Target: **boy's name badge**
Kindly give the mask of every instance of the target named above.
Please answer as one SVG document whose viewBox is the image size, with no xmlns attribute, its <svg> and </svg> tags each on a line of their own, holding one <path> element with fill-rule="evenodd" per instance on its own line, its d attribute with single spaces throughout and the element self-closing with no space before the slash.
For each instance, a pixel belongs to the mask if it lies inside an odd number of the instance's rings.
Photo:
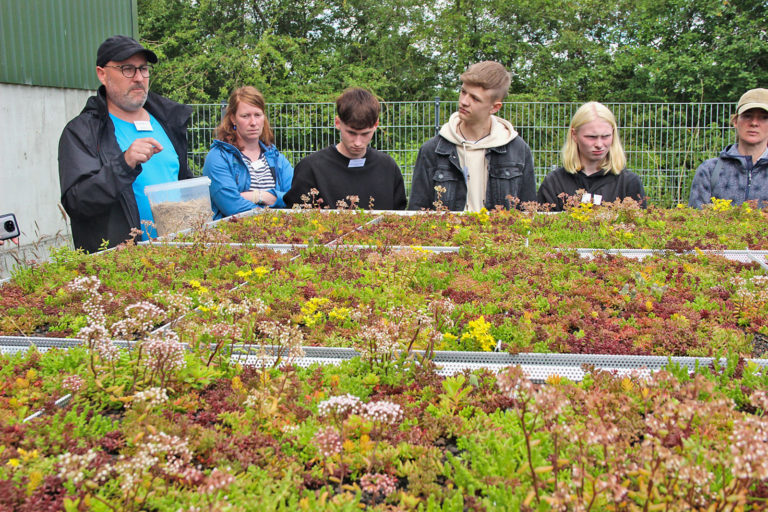
<svg viewBox="0 0 768 512">
<path fill-rule="evenodd" d="M 147 121 L 134 121 L 134 125 L 137 131 L 153 131 L 153 129 L 150 121 L 146 120 Z"/>
<path fill-rule="evenodd" d="M 356 159 L 350 159 L 348 166 L 350 168 L 361 167 L 365 166 L 366 158 L 358 158 Z"/>
</svg>

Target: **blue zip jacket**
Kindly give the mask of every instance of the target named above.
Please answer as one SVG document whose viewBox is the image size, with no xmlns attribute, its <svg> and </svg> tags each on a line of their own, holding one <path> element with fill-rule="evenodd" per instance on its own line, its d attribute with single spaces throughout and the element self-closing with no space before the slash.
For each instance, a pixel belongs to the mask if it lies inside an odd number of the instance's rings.
<svg viewBox="0 0 768 512">
<path fill-rule="evenodd" d="M 243 198 L 239 193 L 250 190 L 251 181 L 250 174 L 242 153 L 234 145 L 218 140 L 214 140 L 204 163 L 203 174 L 211 179 L 210 191 L 214 220 L 261 207 Z M 274 145 L 267 146 L 260 140 L 260 145 L 276 183 L 276 187 L 267 191 L 278 198 L 272 208 L 281 208 L 285 207 L 283 196 L 291 187 L 293 176 L 293 167 L 285 157 L 278 151 Z"/>
</svg>

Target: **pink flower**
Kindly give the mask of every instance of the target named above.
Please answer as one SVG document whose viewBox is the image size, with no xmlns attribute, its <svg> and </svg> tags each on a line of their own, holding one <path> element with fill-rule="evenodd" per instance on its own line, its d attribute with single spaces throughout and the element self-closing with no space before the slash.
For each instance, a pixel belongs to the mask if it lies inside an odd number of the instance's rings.
<svg viewBox="0 0 768 512">
<path fill-rule="evenodd" d="M 397 481 L 395 477 L 385 474 L 375 474 L 367 473 L 361 478 L 360 485 L 362 490 L 374 496 L 386 497 L 395 492 Z"/>
<path fill-rule="evenodd" d="M 400 405 L 389 401 L 380 401 L 376 402 L 371 402 L 363 406 L 362 415 L 372 421 L 390 425 L 394 425 L 400 422 L 403 417 L 403 412 Z"/>
<path fill-rule="evenodd" d="M 343 448 L 342 439 L 338 430 L 333 427 L 328 427 L 317 432 L 314 437 L 313 441 L 321 455 L 328 457 L 341 452 Z"/>
<path fill-rule="evenodd" d="M 85 387 L 86 383 L 79 375 L 69 375 L 63 379 L 62 384 L 63 387 L 73 393 L 76 393 Z"/>
</svg>

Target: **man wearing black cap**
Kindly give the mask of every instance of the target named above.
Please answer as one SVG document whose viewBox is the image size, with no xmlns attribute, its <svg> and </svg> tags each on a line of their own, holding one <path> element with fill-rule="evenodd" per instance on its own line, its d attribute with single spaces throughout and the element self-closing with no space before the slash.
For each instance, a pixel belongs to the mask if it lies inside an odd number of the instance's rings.
<svg viewBox="0 0 768 512">
<path fill-rule="evenodd" d="M 113 36 L 103 42 L 97 51 L 96 74 L 102 85 L 95 96 L 89 98 L 83 111 L 65 127 L 59 142 L 59 171 L 63 205 L 70 216 L 75 247 L 94 253 L 107 241 L 107 247 L 112 247 L 128 239 L 132 228 L 141 228 L 144 222 L 143 238 L 156 236 L 154 229 L 147 224 L 152 218 L 148 200 L 144 192 L 145 186 L 193 177 L 187 165 L 186 126 L 191 114 L 191 108 L 149 92 L 150 63 L 157 63 L 157 55 L 128 36 Z"/>
</svg>

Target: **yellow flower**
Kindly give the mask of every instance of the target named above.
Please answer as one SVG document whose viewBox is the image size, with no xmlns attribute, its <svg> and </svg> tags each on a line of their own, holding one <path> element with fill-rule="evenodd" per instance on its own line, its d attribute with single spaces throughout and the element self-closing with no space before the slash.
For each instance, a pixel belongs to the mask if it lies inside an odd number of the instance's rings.
<svg viewBox="0 0 768 512">
<path fill-rule="evenodd" d="M 585 222 L 589 220 L 589 214 L 591 213 L 593 205 L 592 203 L 580 203 L 577 207 L 571 210 L 570 216 L 580 222 Z"/>
<path fill-rule="evenodd" d="M 24 450 L 23 448 L 19 448 L 18 451 L 21 456 L 21 458 L 24 462 L 28 462 L 36 459 L 39 457 L 39 453 L 37 449 L 29 451 Z"/>
<path fill-rule="evenodd" d="M 313 297 L 308 301 L 304 303 L 301 308 L 301 312 L 305 315 L 310 315 L 317 311 L 321 307 L 328 304 L 329 300 L 330 299 L 326 298 Z"/>
<path fill-rule="evenodd" d="M 253 273 L 259 278 L 263 277 L 270 272 L 269 268 L 262 266 L 260 266 L 253 269 Z"/>
<path fill-rule="evenodd" d="M 20 463 L 20 460 L 16 458 L 11 458 L 7 463 L 8 466 L 14 467 L 18 467 Z"/>
<path fill-rule="evenodd" d="M 241 392 L 245 390 L 245 388 L 242 381 L 239 377 L 240 376 L 236 376 L 232 378 L 231 385 L 232 390 L 236 392 Z"/>
<path fill-rule="evenodd" d="M 338 322 L 342 322 L 350 317 L 351 310 L 348 308 L 343 307 L 339 308 L 334 308 L 330 311 L 328 315 L 331 320 Z"/>
<path fill-rule="evenodd" d="M 359 439 L 360 451 L 364 453 L 369 451 L 373 448 L 373 444 L 368 434 L 362 434 Z"/>
<path fill-rule="evenodd" d="M 424 255 L 431 254 L 432 254 L 433 251 L 423 248 L 425 247 L 419 246 L 415 246 L 413 245 L 409 248 L 415 253 Z"/>
<path fill-rule="evenodd" d="M 732 200 L 728 199 L 720 199 L 713 197 L 711 199 L 713 206 L 713 210 L 720 212 L 725 212 L 731 209 Z"/>
<path fill-rule="evenodd" d="M 471 215 L 476 218 L 483 224 L 489 222 L 490 218 L 490 216 L 487 209 L 483 207 L 480 211 L 476 213 L 472 213 Z"/>
<path fill-rule="evenodd" d="M 35 470 L 37 471 L 32 471 L 29 475 L 29 480 L 27 484 L 27 494 L 30 495 L 38 488 L 43 481 L 44 477 L 43 472 Z"/>
<path fill-rule="evenodd" d="M 324 318 L 324 314 L 318 311 L 312 315 L 305 316 L 304 320 L 305 326 L 312 327 L 319 324 L 323 322 Z"/>
<path fill-rule="evenodd" d="M 189 283 L 190 286 L 194 288 L 199 288 L 201 287 L 201 283 L 197 280 L 190 280 Z"/>
<path fill-rule="evenodd" d="M 495 341 L 492 335 L 490 334 L 491 324 L 485 321 L 484 316 L 481 316 L 475 320 L 468 322 L 467 327 L 468 327 L 467 331 L 462 334 L 461 340 L 465 342 L 473 340 L 481 351 L 490 351 L 494 348 Z"/>
<path fill-rule="evenodd" d="M 531 312 L 527 310 L 523 312 L 523 322 L 527 324 L 531 324 L 532 323 L 533 315 Z"/>
<path fill-rule="evenodd" d="M 621 387 L 623 392 L 628 392 L 632 390 L 634 385 L 633 384 L 632 380 L 628 377 L 624 377 L 621 382 Z"/>
<path fill-rule="evenodd" d="M 315 219 L 310 222 L 318 233 L 322 233 L 328 230 L 325 226 L 320 224 L 318 220 Z"/>
<path fill-rule="evenodd" d="M 563 377 L 559 375 L 555 374 L 552 374 L 547 377 L 546 382 L 548 385 L 552 385 L 556 386 L 560 384 L 561 384 Z"/>
</svg>

